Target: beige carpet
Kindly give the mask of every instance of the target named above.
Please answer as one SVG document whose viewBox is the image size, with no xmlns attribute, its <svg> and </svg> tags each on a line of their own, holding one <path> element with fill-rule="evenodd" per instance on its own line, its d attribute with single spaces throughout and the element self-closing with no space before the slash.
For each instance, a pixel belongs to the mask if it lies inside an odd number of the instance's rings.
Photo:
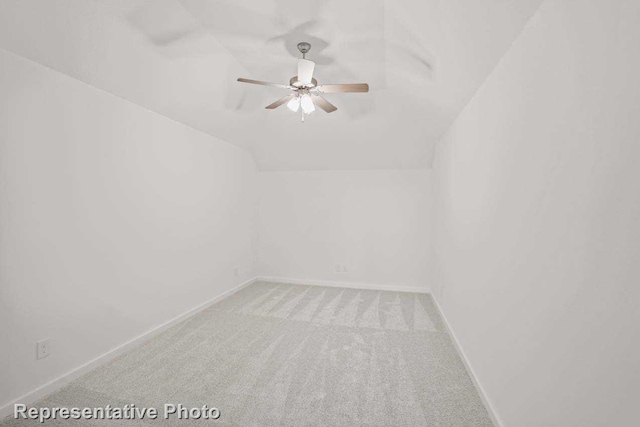
<svg viewBox="0 0 640 427">
<path fill-rule="evenodd" d="M 120 407 L 133 403 L 138 407 L 162 408 L 165 403 L 180 403 L 188 407 L 216 406 L 222 415 L 217 421 L 161 419 L 144 421 L 84 420 L 49 420 L 44 426 L 76 425 L 89 426 L 150 425 L 291 426 L 492 426 L 491 421 L 444 328 L 430 295 L 420 294 L 262 283 L 255 283 L 197 315 L 157 336 L 146 343 L 88 374 L 34 406 L 100 407 L 109 404 Z M 7 419 L 1 426 L 44 425 L 39 422 Z"/>
</svg>

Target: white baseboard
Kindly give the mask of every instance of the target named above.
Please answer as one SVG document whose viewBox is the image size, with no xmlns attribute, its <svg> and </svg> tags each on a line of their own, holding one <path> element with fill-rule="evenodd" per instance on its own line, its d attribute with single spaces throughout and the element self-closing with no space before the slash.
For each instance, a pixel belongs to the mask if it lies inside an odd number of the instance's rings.
<svg viewBox="0 0 640 427">
<path fill-rule="evenodd" d="M 374 284 L 355 282 L 344 282 L 307 279 L 300 279 L 285 277 L 258 276 L 256 281 L 262 281 L 266 282 L 291 284 L 334 287 L 360 289 L 403 292 L 420 293 L 430 293 L 430 289 L 427 287 L 420 287 L 396 285 Z"/>
<path fill-rule="evenodd" d="M 491 403 L 483 388 L 480 384 L 475 373 L 460 344 L 437 300 L 434 295 L 433 300 L 438 311 L 457 351 L 485 407 L 493 423 L 497 427 L 503 427 L 504 424 Z"/>
<path fill-rule="evenodd" d="M 13 413 L 14 404 L 20 403 L 29 405 L 56 391 L 86 373 L 108 362 L 127 351 L 141 344 L 156 335 L 198 313 L 204 310 L 214 304 L 232 295 L 247 286 L 255 282 L 257 278 L 253 278 L 210 300 L 154 328 L 142 334 L 82 365 L 41 386 L 1 407 L 0 408 L 0 420 L 5 417 Z"/>
</svg>

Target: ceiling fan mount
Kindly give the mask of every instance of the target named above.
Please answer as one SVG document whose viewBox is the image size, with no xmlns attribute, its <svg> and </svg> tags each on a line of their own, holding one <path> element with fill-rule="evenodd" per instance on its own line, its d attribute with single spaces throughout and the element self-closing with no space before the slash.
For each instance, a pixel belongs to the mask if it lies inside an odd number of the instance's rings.
<svg viewBox="0 0 640 427">
<path fill-rule="evenodd" d="M 301 42 L 297 44 L 298 51 L 299 50 L 303 55 L 303 60 L 305 57 L 306 53 L 308 53 L 310 51 L 311 47 L 310 43 L 306 42 Z"/>
<path fill-rule="evenodd" d="M 298 74 L 290 79 L 289 85 L 284 85 L 249 79 L 241 78 L 236 79 L 240 82 L 288 89 L 293 92 L 264 108 L 269 109 L 274 109 L 286 103 L 288 108 L 295 112 L 301 110 L 302 121 L 304 122 L 304 115 L 309 114 L 314 111 L 316 106 L 328 113 L 338 110 L 321 95 L 327 93 L 359 93 L 368 92 L 369 88 L 368 84 L 364 83 L 352 84 L 328 84 L 318 85 L 317 80 L 313 76 L 315 66 L 314 62 L 306 59 L 306 54 L 311 49 L 311 45 L 307 42 L 300 42 L 297 46 L 303 57 L 298 59 Z"/>
</svg>

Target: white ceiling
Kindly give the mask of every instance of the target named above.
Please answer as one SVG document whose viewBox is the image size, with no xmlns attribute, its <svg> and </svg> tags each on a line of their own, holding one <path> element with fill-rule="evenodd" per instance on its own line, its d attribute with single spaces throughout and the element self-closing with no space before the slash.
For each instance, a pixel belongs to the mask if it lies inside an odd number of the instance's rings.
<svg viewBox="0 0 640 427">
<path fill-rule="evenodd" d="M 252 151 L 261 170 L 419 168 L 430 166 L 433 145 L 475 92 L 543 0 L 238 0 L 1 0 L 0 5 L 0 46 L 144 107 Z M 313 47 L 307 58 L 317 62 L 315 75 L 320 83 L 370 83 L 368 94 L 333 94 L 326 97 L 339 108 L 332 115 L 317 110 L 302 124 L 299 116 L 284 108 L 268 111 L 263 107 L 287 93 L 280 89 L 236 83 L 237 76 L 284 83 L 296 73 L 297 42 L 309 41 Z"/>
</svg>

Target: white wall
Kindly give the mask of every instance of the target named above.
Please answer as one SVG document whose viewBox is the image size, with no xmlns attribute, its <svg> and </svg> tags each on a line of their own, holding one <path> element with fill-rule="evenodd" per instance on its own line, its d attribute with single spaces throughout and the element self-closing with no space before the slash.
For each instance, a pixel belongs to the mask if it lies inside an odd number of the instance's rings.
<svg viewBox="0 0 640 427">
<path fill-rule="evenodd" d="M 0 49 L 0 340 L 0 407 L 137 336 L 221 294 L 253 276 L 257 230 L 256 167 L 248 152 Z M 35 341 L 51 337 L 52 356 L 36 362 Z M 232 268 L 241 268 L 236 278 Z"/>
<path fill-rule="evenodd" d="M 640 172 L 640 49 L 640 2 L 619 0 L 547 0 L 438 146 L 435 163 L 436 297 L 490 401 L 505 426 L 636 426 L 640 415 Z"/>
<path fill-rule="evenodd" d="M 429 288 L 430 266 L 428 262 L 430 245 L 429 224 L 424 222 L 430 211 L 429 194 L 424 193 L 430 178 L 428 170 L 374 170 L 370 171 L 321 171 L 259 172 L 260 190 L 260 239 L 259 274 L 264 276 L 319 281 L 347 282 L 388 286 L 397 288 L 410 287 L 425 290 Z M 346 265 L 348 272 L 335 273 L 336 265 Z"/>
</svg>

